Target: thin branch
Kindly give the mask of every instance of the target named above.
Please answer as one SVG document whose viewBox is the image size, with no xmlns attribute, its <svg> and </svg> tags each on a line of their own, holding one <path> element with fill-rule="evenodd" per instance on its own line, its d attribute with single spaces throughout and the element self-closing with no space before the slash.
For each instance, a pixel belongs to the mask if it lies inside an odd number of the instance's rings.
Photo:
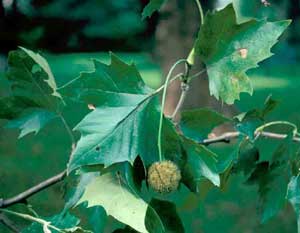
<svg viewBox="0 0 300 233">
<path fill-rule="evenodd" d="M 9 219 L 4 213 L 0 213 L 0 222 L 13 232 L 17 232 L 16 233 L 20 232 L 20 231 L 16 225 L 15 226 L 14 222 Z"/>
<path fill-rule="evenodd" d="M 178 113 L 181 109 L 187 95 L 189 87 L 189 85 L 184 83 L 180 83 L 182 84 L 181 91 L 181 95 L 176 107 L 171 117 L 173 121 L 174 121 Z"/>
<path fill-rule="evenodd" d="M 0 208 L 6 208 L 13 205 L 18 203 L 22 203 L 26 202 L 26 199 L 39 192 L 61 181 L 65 178 L 66 174 L 66 171 L 64 171 L 48 179 L 17 195 L 13 197 L 6 199 L 0 199 Z"/>
<path fill-rule="evenodd" d="M 6 208 L 15 204 L 20 203 L 26 203 L 26 199 L 43 190 L 63 180 L 66 176 L 66 170 L 56 175 L 25 191 L 11 198 L 5 199 L 0 199 L 0 208 Z M 206 145 L 208 145 L 216 143 L 229 143 L 234 139 L 238 138 L 241 134 L 240 132 L 227 132 L 217 137 L 203 140 L 202 142 L 199 142 L 199 144 Z M 262 136 L 268 138 L 280 140 L 285 139 L 288 135 L 284 134 L 280 134 L 269 132 L 262 131 L 257 133 L 257 136 Z M 300 143 L 300 137 L 293 137 L 293 141 L 299 143 Z"/>
<path fill-rule="evenodd" d="M 46 229 L 50 228 L 61 233 L 64 233 L 65 231 L 54 226 L 50 224 L 52 222 L 48 222 L 42 219 L 31 216 L 31 215 L 20 213 L 5 209 L 0 209 L 0 212 L 2 212 L 15 216 L 25 219 L 32 222 L 36 222 L 42 225 L 43 227 L 44 232 L 46 232 Z"/>
<path fill-rule="evenodd" d="M 166 85 L 164 84 L 161 86 L 152 93 L 149 95 L 151 96 L 155 95 L 162 91 Z M 184 75 L 183 73 L 180 73 L 176 75 L 169 81 L 169 85 L 170 84 L 176 80 Z"/>
<path fill-rule="evenodd" d="M 163 89 L 162 100 L 160 115 L 160 118 L 158 130 L 158 142 L 157 142 L 159 154 L 159 160 L 161 161 L 163 160 L 162 147 L 162 132 L 163 122 L 164 110 L 166 99 L 167 89 L 172 76 L 172 74 L 175 69 L 179 64 L 183 63 L 187 63 L 187 60 L 185 59 L 181 59 L 174 63 L 168 73 L 165 81 L 165 85 Z"/>
<path fill-rule="evenodd" d="M 187 78 L 190 80 L 191 80 L 199 76 L 205 72 L 206 72 L 206 69 L 202 69 L 202 70 L 194 74 Z"/>
<path fill-rule="evenodd" d="M 230 143 L 231 140 L 236 138 L 239 137 L 240 133 L 238 132 L 227 132 L 225 133 L 220 136 L 219 136 L 212 138 L 206 139 L 201 142 L 198 142 L 203 145 L 208 145 L 216 143 L 222 143 L 220 142 L 226 143 Z"/>
<path fill-rule="evenodd" d="M 286 125 L 291 127 L 295 130 L 293 130 L 294 136 L 297 136 L 297 132 L 298 130 L 296 125 L 290 122 L 286 121 L 271 121 L 273 122 L 269 122 L 259 127 L 255 130 L 255 133 L 258 133 L 262 131 L 266 128 L 274 125 Z"/>
<path fill-rule="evenodd" d="M 203 145 L 208 145 L 216 143 L 222 143 L 220 142 L 226 143 L 230 143 L 232 139 L 238 138 L 241 134 L 240 132 L 226 132 L 220 136 L 209 139 L 206 139 L 199 143 Z M 284 134 L 280 134 L 262 131 L 263 132 L 258 132 L 254 135 L 257 136 L 262 136 L 268 138 L 281 140 L 286 138 L 289 135 Z M 298 137 L 293 137 L 293 141 L 296 142 L 300 142 L 300 138 Z"/>
<path fill-rule="evenodd" d="M 184 79 L 184 76 L 186 80 L 181 82 L 181 95 L 176 107 L 171 117 L 172 120 L 174 121 L 178 113 L 181 109 L 187 95 L 189 88 L 189 82 L 193 79 L 199 76 L 205 72 L 207 70 L 205 69 L 204 69 L 197 73 L 191 76 L 189 76 L 190 68 L 191 68 L 189 64 L 186 64 L 187 68 L 186 69 L 186 73 L 182 76 Z"/>
</svg>

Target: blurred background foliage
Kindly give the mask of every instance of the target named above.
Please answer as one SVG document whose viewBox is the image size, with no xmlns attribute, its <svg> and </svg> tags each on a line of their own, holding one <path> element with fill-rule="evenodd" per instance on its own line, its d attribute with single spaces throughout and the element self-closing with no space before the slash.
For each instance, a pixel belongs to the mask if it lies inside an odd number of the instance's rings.
<svg viewBox="0 0 300 233">
<path fill-rule="evenodd" d="M 109 57 L 107 51 L 113 51 L 129 62 L 136 62 L 146 83 L 155 89 L 160 85 L 166 57 L 158 56 L 165 51 L 158 43 L 157 36 L 160 22 L 173 21 L 172 16 L 181 12 L 188 18 L 182 24 L 197 27 L 199 18 L 190 18 L 186 11 L 190 6 L 197 11 L 192 0 L 169 0 L 170 4 L 176 5 L 176 11 L 165 10 L 142 22 L 140 16 L 142 8 L 147 4 L 146 0 L 1 0 L 0 8 L 0 95 L 5 95 L 8 88 L 4 78 L 8 51 L 16 49 L 20 45 L 35 50 L 40 50 L 47 59 L 59 86 L 78 76 L 80 72 L 93 69 L 91 58 L 97 58 L 106 63 Z M 252 71 L 249 74 L 254 84 L 254 96 L 243 95 L 236 105 L 237 111 L 245 111 L 261 106 L 268 95 L 272 94 L 273 98 L 280 101 L 280 106 L 270 115 L 270 120 L 289 120 L 300 126 L 300 102 L 299 98 L 300 78 L 300 0 L 269 0 L 273 8 L 257 8 L 261 0 L 244 0 L 240 7 L 240 15 L 246 18 L 253 15 L 257 18 L 269 17 L 274 20 L 289 18 L 293 19 L 293 23 L 273 51 L 276 55 L 262 64 L 260 68 Z M 228 187 L 224 190 L 214 188 L 205 195 L 198 197 L 193 194 L 188 194 L 182 186 L 182 194 L 178 199 L 180 215 L 185 221 L 186 232 L 203 232 L 207 233 L 220 232 L 229 233 L 276 232 L 274 233 L 296 232 L 296 221 L 291 207 L 287 206 L 285 210 L 265 224 L 261 225 L 257 211 L 257 186 L 248 186 L 244 185 L 245 178 L 241 175 L 235 175 L 230 179 Z M 17 141 L 17 132 L 0 127 L 0 198 L 9 197 L 64 169 L 68 158 L 70 142 L 61 125 L 52 122 L 36 136 L 30 135 Z M 54 215 L 63 207 L 63 186 L 59 184 L 31 198 L 29 203 L 42 216 Z M 185 31 L 180 31 L 181 36 L 169 49 L 171 58 L 178 59 L 175 52 L 186 43 Z M 229 0 L 201 0 L 206 10 L 224 6 Z M 232 152 L 231 145 L 218 145 L 213 147 L 221 156 Z M 76 109 L 68 111 L 67 119 L 73 127 L 76 123 Z M 15 209 L 24 212 L 29 212 L 26 207 L 19 205 Z M 270 142 L 264 146 L 266 151 L 271 150 L 274 142 Z M 175 20 L 172 27 L 183 29 Z M 9 232 L 1 224 L 0 232 Z M 167 42 L 172 33 L 164 35 Z M 23 225 L 28 223 L 18 220 L 18 224 Z M 195 90 L 201 93 L 205 86 Z M 196 35 L 196 29 L 190 36 Z M 203 184 L 204 191 L 208 188 Z M 110 227 L 105 232 L 111 232 Z M 6 123 L 0 122 L 2 126 Z"/>
</svg>

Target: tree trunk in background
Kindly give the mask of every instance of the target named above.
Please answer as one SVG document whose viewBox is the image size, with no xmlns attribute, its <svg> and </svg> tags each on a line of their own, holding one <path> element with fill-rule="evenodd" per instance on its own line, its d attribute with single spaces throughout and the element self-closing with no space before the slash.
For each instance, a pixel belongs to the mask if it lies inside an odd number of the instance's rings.
<svg viewBox="0 0 300 233">
<path fill-rule="evenodd" d="M 156 47 L 155 54 L 163 70 L 164 74 L 168 74 L 167 73 L 176 60 L 187 57 L 192 47 L 197 34 L 200 21 L 200 19 L 197 7 L 193 0 L 169 0 L 164 6 L 160 13 L 160 18 L 156 33 Z M 208 81 L 204 74 L 201 78 L 197 78 L 192 81 L 184 106 L 184 108 L 204 107 L 212 107 L 216 110 L 222 112 L 223 114 L 231 116 L 235 112 L 234 108 L 223 105 L 215 100 L 215 98 L 210 96 L 208 88 Z M 170 85 L 167 96 L 167 100 L 165 110 L 165 115 L 171 115 L 176 107 L 180 94 L 180 80 Z M 197 63 L 193 68 L 192 72 L 200 71 L 203 67 Z M 181 69 L 177 69 L 176 73 L 183 72 L 182 66 Z M 208 2 L 212 5 L 212 0 Z M 205 6 L 203 7 L 207 8 L 210 6 Z"/>
</svg>

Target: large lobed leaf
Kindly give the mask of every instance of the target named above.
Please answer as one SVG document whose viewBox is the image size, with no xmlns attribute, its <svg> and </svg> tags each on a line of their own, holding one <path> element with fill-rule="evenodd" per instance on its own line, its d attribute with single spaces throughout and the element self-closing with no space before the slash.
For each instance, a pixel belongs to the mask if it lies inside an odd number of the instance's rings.
<svg viewBox="0 0 300 233">
<path fill-rule="evenodd" d="M 48 64 L 44 58 L 38 54 L 24 48 L 21 48 L 21 50 L 13 51 L 9 53 L 8 62 L 9 67 L 6 76 L 10 83 L 11 87 L 12 96 L 16 98 L 20 99 L 27 103 L 28 107 L 37 107 L 44 108 L 55 111 L 58 106 L 58 102 L 61 97 L 57 90 L 56 84 L 52 73 Z"/>
<path fill-rule="evenodd" d="M 90 72 L 82 72 L 79 77 L 73 80 L 58 90 L 64 95 L 70 97 L 75 100 L 79 100 L 88 104 L 92 104 L 96 106 L 108 106 L 112 107 L 117 106 L 134 106 L 146 98 L 147 96 L 152 90 L 145 85 L 135 65 L 134 64 L 128 65 L 120 60 L 120 59 L 111 52 L 111 64 L 109 65 L 104 64 L 97 60 L 93 60 L 94 66 L 94 71 Z"/>
<path fill-rule="evenodd" d="M 285 200 L 287 189 L 288 179 L 286 174 L 286 170 L 285 166 L 280 166 L 276 164 L 269 165 L 266 161 L 258 164 L 248 180 L 249 183 L 255 182 L 258 184 L 260 197 L 260 204 L 261 222 L 263 223 L 270 219 L 270 218 L 274 216 L 283 208 L 286 203 L 286 198 Z"/>
<path fill-rule="evenodd" d="M 53 119 L 61 102 L 63 102 L 62 98 L 58 92 L 54 77 L 46 60 L 40 55 L 24 48 L 20 48 L 20 50 L 10 52 L 8 59 L 8 69 L 6 76 L 9 82 L 11 88 L 9 96 L 0 97 L 0 105 L 1 109 L 0 118 L 11 120 L 6 127 L 13 128 L 21 128 L 20 138 L 32 132 L 36 133 L 51 120 Z"/>
<path fill-rule="evenodd" d="M 101 205 L 105 209 L 106 213 L 121 222 L 128 225 L 139 232 L 146 233 L 148 232 L 145 225 L 145 220 L 148 207 L 148 204 L 129 189 L 129 186 L 125 184 L 121 176 L 118 175 L 118 173 L 108 173 L 101 176 L 95 177 L 86 187 L 84 193 L 78 203 L 79 204 L 86 201 L 88 202 L 88 207 L 97 206 Z"/>
<path fill-rule="evenodd" d="M 127 161 L 133 164 L 138 154 L 146 165 L 158 160 L 157 139 L 159 119 L 159 108 L 158 99 L 152 95 L 153 91 L 145 85 L 139 73 L 134 65 L 128 65 L 124 63 L 112 54 L 111 57 L 111 65 L 105 65 L 95 60 L 95 71 L 90 73 L 82 73 L 80 77 L 68 84 L 60 90 L 63 94 L 79 101 L 83 101 L 87 104 L 93 104 L 96 108 L 83 119 L 74 129 L 81 132 L 81 137 L 79 141 L 72 160 L 69 166 L 70 171 L 84 165 L 103 164 L 107 166 L 111 165 L 115 163 Z M 174 133 L 171 126 L 165 118 L 164 130 L 170 134 Z"/>
<path fill-rule="evenodd" d="M 106 214 L 111 216 L 120 222 L 128 226 L 138 232 L 160 233 L 167 232 L 184 232 L 184 229 L 180 219 L 177 214 L 176 208 L 173 203 L 153 199 L 148 203 L 140 197 L 140 193 L 135 186 L 132 179 L 134 178 L 128 171 L 131 166 L 127 163 L 121 163 L 102 170 L 101 175 L 94 173 L 91 177 L 88 173 L 84 173 L 83 176 L 88 176 L 90 180 L 86 185 L 81 184 L 80 188 L 84 187 L 81 197 L 75 194 L 71 199 L 73 203 L 80 204 L 85 203 L 88 208 L 98 206 L 102 206 L 106 212 Z M 106 219 L 105 218 L 101 218 L 100 222 Z M 175 219 L 177 224 L 172 223 Z M 76 202 L 73 202 L 76 198 Z M 124 229 L 129 229 L 128 227 Z"/>
<path fill-rule="evenodd" d="M 286 196 L 288 184 L 291 175 L 291 171 L 289 169 L 289 162 L 295 155 L 292 149 L 292 137 L 287 137 L 280 145 L 276 147 L 271 156 L 265 156 L 262 150 L 258 150 L 254 145 L 248 142 L 245 142 L 241 144 L 240 152 L 238 160 L 234 167 L 235 171 L 242 171 L 247 178 L 247 184 L 254 184 L 258 185 L 258 188 L 260 200 L 260 206 L 261 221 L 265 222 L 278 213 L 286 204 Z"/>
<path fill-rule="evenodd" d="M 207 14 L 198 36 L 195 46 L 195 50 L 207 67 L 207 71 L 209 79 L 209 88 L 212 95 L 228 104 L 233 104 L 236 99 L 239 99 L 240 92 L 246 92 L 252 94 L 252 85 L 246 73 L 247 70 L 257 67 L 259 62 L 264 60 L 272 55 L 270 51 L 271 47 L 276 43 L 278 38 L 291 22 L 289 20 L 273 22 L 251 20 L 241 24 L 237 24 L 235 12 L 232 3 L 220 11 Z"/>
</svg>

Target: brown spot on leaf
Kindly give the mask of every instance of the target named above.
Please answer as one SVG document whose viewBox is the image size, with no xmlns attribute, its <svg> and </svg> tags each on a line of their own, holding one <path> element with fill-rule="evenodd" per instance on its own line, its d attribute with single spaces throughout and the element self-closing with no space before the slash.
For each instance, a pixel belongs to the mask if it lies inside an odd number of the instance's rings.
<svg viewBox="0 0 300 233">
<path fill-rule="evenodd" d="M 93 104 L 88 104 L 88 109 L 93 110 L 97 109 L 96 108 Z"/>
<path fill-rule="evenodd" d="M 248 54 L 248 49 L 244 48 L 240 48 L 242 49 L 239 49 L 239 51 L 241 58 L 246 59 Z"/>
</svg>

